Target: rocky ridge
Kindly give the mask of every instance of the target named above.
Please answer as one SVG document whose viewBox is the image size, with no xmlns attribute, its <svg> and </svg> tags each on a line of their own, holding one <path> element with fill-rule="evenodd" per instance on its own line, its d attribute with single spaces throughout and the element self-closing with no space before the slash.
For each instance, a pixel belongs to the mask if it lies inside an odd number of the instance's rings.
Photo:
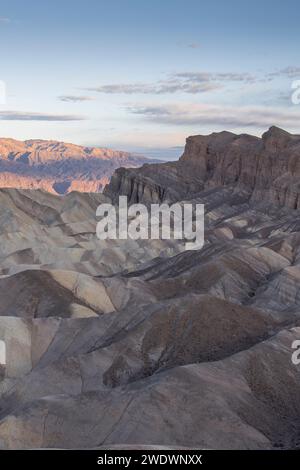
<svg viewBox="0 0 300 470">
<path fill-rule="evenodd" d="M 252 201 L 265 201 L 280 206 L 296 209 L 300 208 L 300 135 L 293 135 L 276 127 L 272 127 L 260 138 L 244 134 L 238 135 L 228 132 L 214 133 L 207 136 L 192 136 L 187 138 L 185 150 L 178 162 L 161 164 L 157 166 L 145 164 L 140 170 L 130 169 L 126 170 L 121 168 L 113 176 L 110 184 L 105 189 L 105 193 L 113 198 L 117 194 L 127 195 L 132 202 L 163 201 L 163 200 L 174 201 L 192 197 L 204 190 L 223 187 L 231 188 L 235 194 L 241 193 L 248 194 Z"/>
<path fill-rule="evenodd" d="M 121 166 L 126 167 L 131 167 L 139 166 L 148 159 L 135 156 L 129 153 L 102 148 L 84 147 L 63 142 L 40 140 L 33 140 L 21 141 L 1 138 L 0 143 L 0 187 L 7 188 L 32 189 L 42 189 L 54 194 L 65 194 L 72 191 L 89 192 L 101 192 L 109 180 L 115 169 Z"/>
</svg>

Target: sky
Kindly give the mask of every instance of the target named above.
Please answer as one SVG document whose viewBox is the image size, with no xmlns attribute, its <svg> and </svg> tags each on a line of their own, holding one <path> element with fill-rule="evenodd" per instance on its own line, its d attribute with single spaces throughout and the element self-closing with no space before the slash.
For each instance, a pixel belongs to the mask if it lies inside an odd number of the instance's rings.
<svg viewBox="0 0 300 470">
<path fill-rule="evenodd" d="M 250 1 L 240 0 L 153 0 L 149 1 L 135 0 L 50 0 L 42 2 L 35 0 L 0 0 L 0 136 L 24 140 L 35 138 L 62 140 L 82 145 L 109 147 L 161 158 L 174 158 L 179 157 L 187 136 L 225 130 L 259 135 L 272 125 L 277 125 L 293 132 L 300 132 L 300 100 L 292 100 L 292 96 L 300 87 L 300 2 L 292 0 L 254 0 Z"/>
</svg>

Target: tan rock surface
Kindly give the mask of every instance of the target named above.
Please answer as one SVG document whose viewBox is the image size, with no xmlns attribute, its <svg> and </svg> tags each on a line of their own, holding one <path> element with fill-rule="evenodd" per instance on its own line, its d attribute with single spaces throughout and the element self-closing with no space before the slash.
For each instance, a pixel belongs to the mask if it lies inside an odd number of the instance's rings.
<svg viewBox="0 0 300 470">
<path fill-rule="evenodd" d="M 99 241 L 95 234 L 95 207 L 108 196 L 73 193 L 60 198 L 40 191 L 0 190 L 0 338 L 6 342 L 8 366 L 1 370 L 0 393 L 0 448 L 178 448 L 239 449 L 300 448 L 300 368 L 292 363 L 292 343 L 300 338 L 300 214 L 288 197 L 281 200 L 255 200 L 260 191 L 260 175 L 264 175 L 264 164 L 254 165 L 248 159 L 242 172 L 234 155 L 223 149 L 233 149 L 246 139 L 253 148 L 257 146 L 269 155 L 268 194 L 274 194 L 278 171 L 275 159 L 288 158 L 287 147 L 294 156 L 294 177 L 298 178 L 295 165 L 298 138 L 273 129 L 263 142 L 255 138 L 238 137 L 225 133 L 216 138 L 192 138 L 180 164 L 164 164 L 159 175 L 151 164 L 141 170 L 118 170 L 106 194 L 113 194 L 115 199 L 131 185 L 130 200 L 157 201 L 163 199 L 187 198 L 191 201 L 205 203 L 206 211 L 205 247 L 199 251 L 184 251 L 180 242 L 116 240 Z M 190 195 L 188 188 L 191 173 L 195 185 Z M 184 179 L 177 171 L 185 166 Z M 258 175 L 258 181 L 252 183 L 252 175 Z"/>
<path fill-rule="evenodd" d="M 130 154 L 130 153 L 103 148 L 86 147 L 62 142 L 41 140 L 34 140 L 20 141 L 12 139 L 0 138 L 0 188 L 41 189 L 54 194 L 65 194 L 72 191 L 89 192 L 101 192 L 110 179 L 115 169 L 119 167 L 134 167 L 139 166 L 147 160 Z"/>
</svg>

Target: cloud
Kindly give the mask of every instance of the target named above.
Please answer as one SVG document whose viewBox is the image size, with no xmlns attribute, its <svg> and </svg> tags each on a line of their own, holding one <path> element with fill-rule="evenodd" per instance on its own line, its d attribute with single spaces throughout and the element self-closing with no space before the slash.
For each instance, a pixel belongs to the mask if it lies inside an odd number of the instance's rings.
<svg viewBox="0 0 300 470">
<path fill-rule="evenodd" d="M 200 44 L 195 42 L 196 43 L 191 43 L 187 45 L 188 48 L 197 49 L 201 47 Z"/>
<path fill-rule="evenodd" d="M 0 23 L 9 23 L 11 22 L 10 18 L 6 17 L 0 17 Z"/>
<path fill-rule="evenodd" d="M 110 94 L 155 94 L 176 93 L 181 92 L 195 94 L 214 90 L 219 88 L 219 86 L 208 81 L 199 83 L 189 83 L 185 81 L 173 79 L 150 84 L 141 83 L 131 84 L 119 84 L 105 85 L 89 89 L 89 91 Z"/>
<path fill-rule="evenodd" d="M 59 96 L 58 99 L 63 102 L 70 102 L 74 103 L 88 101 L 92 101 L 96 98 L 89 96 L 85 96 L 67 95 L 61 95 L 63 96 Z"/>
<path fill-rule="evenodd" d="M 272 125 L 285 126 L 293 128 L 297 127 L 300 120 L 300 110 L 295 107 L 289 110 L 280 107 L 274 108 L 269 108 L 257 106 L 255 107 L 226 107 L 215 105 L 186 103 L 186 104 L 154 106 L 140 106 L 136 105 L 128 108 L 131 113 L 139 115 L 145 118 L 146 120 L 160 124 L 165 124 L 178 126 L 197 125 L 201 126 L 206 125 L 212 127 L 216 126 L 224 129 L 244 127 L 249 128 L 264 128 Z"/>
<path fill-rule="evenodd" d="M 185 48 L 197 49 L 201 47 L 201 44 L 195 41 L 196 42 L 187 43 L 180 41 L 176 43 L 177 46 Z"/>
<path fill-rule="evenodd" d="M 9 111 L 0 111 L 0 120 L 6 121 L 78 121 L 86 119 L 82 116 L 70 115 L 61 115 L 49 114 L 37 113 L 33 112 L 31 113 L 27 112 Z"/>
<path fill-rule="evenodd" d="M 247 73 L 233 73 L 229 72 L 221 73 L 197 72 L 180 72 L 182 73 L 177 73 L 173 75 L 173 77 L 186 80 L 190 82 L 197 83 L 207 81 L 213 82 L 217 81 L 222 82 L 226 81 L 230 82 L 234 81 L 245 82 L 252 82 L 256 80 L 256 77 L 251 74 Z"/>
<path fill-rule="evenodd" d="M 267 76 L 271 78 L 283 77 L 292 78 L 290 79 L 296 78 L 300 78 L 300 67 L 298 66 L 291 66 L 284 68 L 268 74 Z"/>
<path fill-rule="evenodd" d="M 180 93 L 195 94 L 208 92 L 222 88 L 224 82 L 236 82 L 253 83 L 258 79 L 249 73 L 219 73 L 197 72 L 179 72 L 181 73 L 171 74 L 166 79 L 150 83 L 131 83 L 107 84 L 92 88 L 88 88 L 85 90 L 89 91 L 108 94 L 153 94 L 157 95 L 162 94 L 169 94 Z"/>
</svg>

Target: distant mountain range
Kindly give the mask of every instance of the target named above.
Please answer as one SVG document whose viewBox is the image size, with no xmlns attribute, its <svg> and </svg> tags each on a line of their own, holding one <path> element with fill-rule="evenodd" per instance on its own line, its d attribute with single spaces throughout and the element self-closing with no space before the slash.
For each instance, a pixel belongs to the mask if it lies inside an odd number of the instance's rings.
<svg viewBox="0 0 300 470">
<path fill-rule="evenodd" d="M 138 167 L 151 160 L 122 151 L 117 151 L 105 148 L 86 147 L 57 141 L 33 140 L 20 141 L 12 139 L 2 138 L 0 142 L 0 188 L 37 189 L 42 189 L 55 194 L 65 194 L 74 190 L 82 192 L 100 192 L 109 181 L 112 174 L 118 167 Z"/>
</svg>

